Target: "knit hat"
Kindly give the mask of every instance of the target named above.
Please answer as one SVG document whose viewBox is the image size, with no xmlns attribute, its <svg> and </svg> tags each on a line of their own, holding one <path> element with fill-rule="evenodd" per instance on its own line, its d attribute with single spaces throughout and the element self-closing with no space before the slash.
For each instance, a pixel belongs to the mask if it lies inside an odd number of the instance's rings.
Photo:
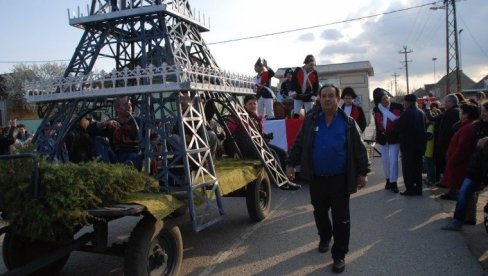
<svg viewBox="0 0 488 276">
<path fill-rule="evenodd" d="M 342 90 L 341 99 L 344 99 L 345 96 L 350 96 L 354 99 L 357 98 L 357 94 L 355 93 L 354 89 L 350 87 L 347 87 Z"/>
<path fill-rule="evenodd" d="M 377 106 L 381 101 L 381 100 L 384 96 L 388 96 L 391 97 L 391 94 L 389 92 L 382 88 L 376 88 L 373 92 L 373 97 L 375 106 Z"/>
<path fill-rule="evenodd" d="M 415 103 L 417 100 L 417 96 L 414 94 L 408 94 L 404 97 L 404 101 L 411 102 L 411 103 Z"/>
</svg>

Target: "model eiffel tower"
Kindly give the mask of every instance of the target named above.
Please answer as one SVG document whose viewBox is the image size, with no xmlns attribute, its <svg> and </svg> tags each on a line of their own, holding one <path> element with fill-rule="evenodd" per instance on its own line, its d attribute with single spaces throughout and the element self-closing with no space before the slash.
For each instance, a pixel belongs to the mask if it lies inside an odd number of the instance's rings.
<svg viewBox="0 0 488 276">
<path fill-rule="evenodd" d="M 45 83 L 32 83 L 26 86 L 26 99 L 42 106 L 40 113 L 44 119 L 39 129 L 55 121 L 62 122 L 56 142 L 57 147 L 51 152 L 51 158 L 63 159 L 63 141 L 69 129 L 88 113 L 111 105 L 114 98 L 120 96 L 130 96 L 135 105 L 136 115 L 145 123 L 140 127 L 141 137 L 156 136 L 163 145 L 164 153 L 156 153 L 148 138 L 143 139 L 144 167 L 149 174 L 150 161 L 161 155 L 163 160 L 158 170 L 157 177 L 169 193 L 183 192 L 188 200 L 194 231 L 198 231 L 218 220 L 224 213 L 212 156 L 209 148 L 203 100 L 208 104 L 215 105 L 217 116 L 220 120 L 227 115 L 236 117 L 247 130 L 254 143 L 254 149 L 258 154 L 272 182 L 279 186 L 287 185 L 288 180 L 238 99 L 238 95 L 253 94 L 254 82 L 252 78 L 225 72 L 219 68 L 201 36 L 201 32 L 210 31 L 204 20 L 191 9 L 187 0 L 168 1 L 156 0 L 93 0 L 84 16 L 78 8 L 77 15 L 69 19 L 70 25 L 81 28 L 84 32 L 62 79 L 55 80 Z M 105 63 L 112 62 L 114 70 L 108 73 L 104 72 L 94 73 L 93 69 L 97 61 Z M 190 94 L 192 104 L 184 113 L 179 103 L 181 90 Z M 196 196 L 205 203 L 201 208 L 194 204 Z M 176 129 L 180 139 L 172 139 Z M 204 192 L 195 194 L 196 189 Z"/>
</svg>

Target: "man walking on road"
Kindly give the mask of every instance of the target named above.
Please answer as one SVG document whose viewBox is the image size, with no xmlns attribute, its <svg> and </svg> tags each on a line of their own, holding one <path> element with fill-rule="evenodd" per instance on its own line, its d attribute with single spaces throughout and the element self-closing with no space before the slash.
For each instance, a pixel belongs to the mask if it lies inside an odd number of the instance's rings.
<svg viewBox="0 0 488 276">
<path fill-rule="evenodd" d="M 401 195 L 408 196 L 422 195 L 422 158 L 426 148 L 426 126 L 425 128 L 426 119 L 425 115 L 417 106 L 417 97 L 413 94 L 407 94 L 404 99 L 405 112 L 394 122 L 394 130 L 399 133 L 402 168 L 406 190 L 400 193 Z"/>
<path fill-rule="evenodd" d="M 359 130 L 353 118 L 347 116 L 343 110 L 339 108 L 340 92 L 338 88 L 332 85 L 325 85 L 319 90 L 320 106 L 316 106 L 307 115 L 289 156 L 287 172 L 289 178 L 293 180 L 295 176 L 295 166 L 301 165 L 301 178 L 310 182 L 310 190 L 311 200 L 314 210 L 314 216 L 320 237 L 319 252 L 323 253 L 328 251 L 331 238 L 334 237 L 334 243 L 331 250 L 332 256 L 334 260 L 333 271 L 337 273 L 343 272 L 345 268 L 345 255 L 348 251 L 350 231 L 350 223 L 349 202 L 350 194 L 365 186 L 367 181 L 367 173 L 371 170 L 366 149 L 361 139 Z M 332 225 L 328 213 L 330 208 L 332 213 Z"/>
</svg>

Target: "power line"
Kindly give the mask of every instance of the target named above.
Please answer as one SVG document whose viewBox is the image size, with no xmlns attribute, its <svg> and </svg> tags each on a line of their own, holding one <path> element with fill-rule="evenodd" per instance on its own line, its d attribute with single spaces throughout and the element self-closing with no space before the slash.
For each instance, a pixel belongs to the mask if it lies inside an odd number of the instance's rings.
<svg viewBox="0 0 488 276">
<path fill-rule="evenodd" d="M 461 15 L 459 15 L 459 17 L 461 20 L 465 28 L 467 29 L 470 36 L 475 43 L 476 45 L 484 55 L 488 57 L 488 55 L 486 51 L 482 48 L 478 42 L 468 26 L 464 21 Z"/>
<path fill-rule="evenodd" d="M 420 10 L 419 10 L 416 15 L 415 20 L 413 24 L 411 24 L 411 27 L 405 43 L 403 44 L 406 45 L 408 43 L 411 36 L 415 27 L 416 26 L 418 21 L 419 21 L 420 14 Z"/>
<path fill-rule="evenodd" d="M 21 63 L 41 63 L 58 62 L 62 62 L 71 61 L 68 59 L 60 59 L 56 60 L 47 60 L 27 61 L 0 61 L 0 64 L 4 64 Z"/>
<path fill-rule="evenodd" d="M 406 8 L 395 10 L 385 12 L 366 16 L 349 19 L 333 22 L 317 25 L 312 26 L 293 29 L 277 32 L 264 34 L 233 39 L 215 42 L 207 43 L 207 45 L 214 45 L 253 39 L 270 36 L 273 36 L 282 34 L 295 32 L 317 28 L 322 27 L 351 22 L 363 20 L 385 15 L 388 15 L 396 13 L 410 10 L 433 5 L 439 4 L 443 2 L 443 0 L 437 1 Z M 60 59 L 56 60 L 42 60 L 34 61 L 36 60 L 28 61 L 1 61 L 0 59 L 0 64 L 25 63 L 41 63 L 56 62 L 60 62 L 71 61 L 68 59 Z"/>
<path fill-rule="evenodd" d="M 259 38 L 264 37 L 277 35 L 294 32 L 317 28 L 327 26 L 339 24 L 343 23 L 347 23 L 362 20 L 377 17 L 379 16 L 392 14 L 409 10 L 438 4 L 443 2 L 441 1 L 434 2 L 423 4 L 411 7 L 395 10 L 366 16 L 327 23 L 318 25 L 293 29 L 277 32 L 258 35 L 246 37 L 227 40 L 217 42 L 207 43 L 207 45 L 211 45 L 227 43 Z"/>
</svg>

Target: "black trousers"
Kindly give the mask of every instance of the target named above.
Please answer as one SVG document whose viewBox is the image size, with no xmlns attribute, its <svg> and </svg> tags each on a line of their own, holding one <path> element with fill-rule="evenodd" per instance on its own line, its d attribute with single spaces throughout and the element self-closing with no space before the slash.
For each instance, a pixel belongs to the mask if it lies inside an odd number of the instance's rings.
<svg viewBox="0 0 488 276">
<path fill-rule="evenodd" d="M 408 191 L 419 193 L 423 192 L 422 191 L 422 153 L 420 152 L 411 151 L 403 150 L 401 153 L 402 168 L 404 181 L 407 192 Z"/>
<path fill-rule="evenodd" d="M 350 196 L 348 191 L 345 174 L 333 176 L 315 176 L 310 187 L 311 202 L 313 206 L 315 222 L 321 239 L 325 239 L 330 240 L 333 236 L 334 242 L 331 251 L 333 259 L 343 259 L 348 250 L 350 235 L 350 223 L 349 200 Z M 329 217 L 329 210 L 331 210 L 332 218 L 332 225 Z"/>
</svg>

